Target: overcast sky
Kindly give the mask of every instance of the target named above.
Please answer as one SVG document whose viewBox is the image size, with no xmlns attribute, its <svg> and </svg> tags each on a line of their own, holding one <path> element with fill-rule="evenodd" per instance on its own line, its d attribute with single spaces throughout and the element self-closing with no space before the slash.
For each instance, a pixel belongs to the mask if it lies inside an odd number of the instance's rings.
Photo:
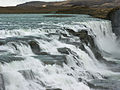
<svg viewBox="0 0 120 90">
<path fill-rule="evenodd" d="M 31 1 L 47 1 L 45 2 L 50 1 L 65 1 L 63 0 L 0 0 L 0 6 L 17 6 L 15 5 L 19 4 Z"/>
</svg>

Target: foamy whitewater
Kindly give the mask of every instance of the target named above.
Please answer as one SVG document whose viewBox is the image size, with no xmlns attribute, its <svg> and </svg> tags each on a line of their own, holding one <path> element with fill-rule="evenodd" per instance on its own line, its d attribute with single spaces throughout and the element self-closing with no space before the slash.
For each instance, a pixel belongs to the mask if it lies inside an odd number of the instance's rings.
<svg viewBox="0 0 120 90">
<path fill-rule="evenodd" d="M 120 82 L 120 76 L 119 69 L 120 61 L 119 63 L 120 57 L 120 47 L 116 35 L 112 32 L 111 21 L 94 18 L 88 15 L 73 15 L 74 17 L 44 17 L 44 14 L 30 14 L 32 15 L 24 14 L 19 15 L 15 14 L 11 14 L 7 15 L 1 14 L 0 17 L 0 63 L 0 90 L 119 90 Z M 90 44 L 91 40 L 95 45 L 95 48 Z M 88 42 L 87 36 L 90 40 L 90 42 Z M 97 51 L 100 53 L 95 55 Z M 88 35 L 84 32 L 85 30 L 88 34 Z M 75 34 L 79 32 L 79 35 Z"/>
</svg>

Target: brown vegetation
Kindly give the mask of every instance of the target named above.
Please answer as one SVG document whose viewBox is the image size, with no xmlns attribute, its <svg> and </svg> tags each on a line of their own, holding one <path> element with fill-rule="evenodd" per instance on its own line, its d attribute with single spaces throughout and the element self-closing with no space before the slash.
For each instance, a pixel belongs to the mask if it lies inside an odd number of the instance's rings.
<svg viewBox="0 0 120 90">
<path fill-rule="evenodd" d="M 19 5 L 15 7 L 0 7 L 0 13 L 3 14 L 21 14 L 26 13 L 24 14 L 28 13 L 30 14 L 41 13 L 50 13 L 65 14 L 87 14 L 91 15 L 95 17 L 102 18 L 106 18 L 108 14 L 115 6 L 114 6 L 116 2 L 117 1 L 117 3 L 120 3 L 120 2 L 119 2 L 116 0 L 101 0 L 97 1 L 93 0 L 69 0 L 65 2 L 51 2 L 53 3 L 46 2 L 48 3 L 44 2 L 29 2 L 22 4 Z M 87 4 L 85 3 L 89 3 L 89 4 Z M 90 3 L 88 2 L 92 2 Z"/>
</svg>

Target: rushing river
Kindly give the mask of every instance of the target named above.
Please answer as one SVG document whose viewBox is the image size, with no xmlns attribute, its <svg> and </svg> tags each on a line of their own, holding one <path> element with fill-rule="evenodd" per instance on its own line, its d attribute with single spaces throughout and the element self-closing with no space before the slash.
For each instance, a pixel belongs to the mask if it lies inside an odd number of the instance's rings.
<svg viewBox="0 0 120 90">
<path fill-rule="evenodd" d="M 112 32 L 111 23 L 110 21 L 94 18 L 88 15 L 72 15 L 65 17 L 50 17 L 43 14 L 1 14 L 0 17 L 0 76 L 0 90 L 120 90 L 120 69 L 119 71 L 120 65 L 120 45 L 119 41 L 114 33 Z"/>
</svg>

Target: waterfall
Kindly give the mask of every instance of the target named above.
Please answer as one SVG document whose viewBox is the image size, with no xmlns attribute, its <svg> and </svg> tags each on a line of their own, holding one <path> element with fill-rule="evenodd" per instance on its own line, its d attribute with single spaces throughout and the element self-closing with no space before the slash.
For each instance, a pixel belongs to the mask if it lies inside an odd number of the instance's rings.
<svg viewBox="0 0 120 90">
<path fill-rule="evenodd" d="M 110 77 L 114 77 L 116 81 L 120 73 L 114 70 L 117 68 L 119 57 L 119 43 L 116 38 L 115 34 L 112 31 L 111 22 L 107 20 L 96 19 L 87 16 L 80 18 L 80 16 L 72 17 L 68 18 L 68 21 L 64 21 L 64 19 L 56 18 L 58 19 L 49 18 L 44 21 L 43 17 L 38 15 L 40 17 L 42 17 L 39 23 L 35 22 L 37 28 L 28 28 L 26 29 L 21 26 L 21 22 L 17 25 L 22 28 L 18 29 L 9 30 L 0 30 L 0 63 L 1 61 L 0 68 L 0 89 L 3 90 L 91 90 L 97 88 L 90 86 L 96 84 L 91 82 L 97 80 L 106 80 L 113 79 Z M 27 27 L 33 24 L 31 22 L 27 22 L 26 27 Z M 109 90 L 109 86 L 107 88 L 106 90 Z M 71 19 L 75 21 L 71 22 Z M 105 87 L 104 85 L 100 87 Z M 79 20 L 76 19 L 79 17 Z M 98 86 L 99 88 L 99 83 Z"/>
</svg>

